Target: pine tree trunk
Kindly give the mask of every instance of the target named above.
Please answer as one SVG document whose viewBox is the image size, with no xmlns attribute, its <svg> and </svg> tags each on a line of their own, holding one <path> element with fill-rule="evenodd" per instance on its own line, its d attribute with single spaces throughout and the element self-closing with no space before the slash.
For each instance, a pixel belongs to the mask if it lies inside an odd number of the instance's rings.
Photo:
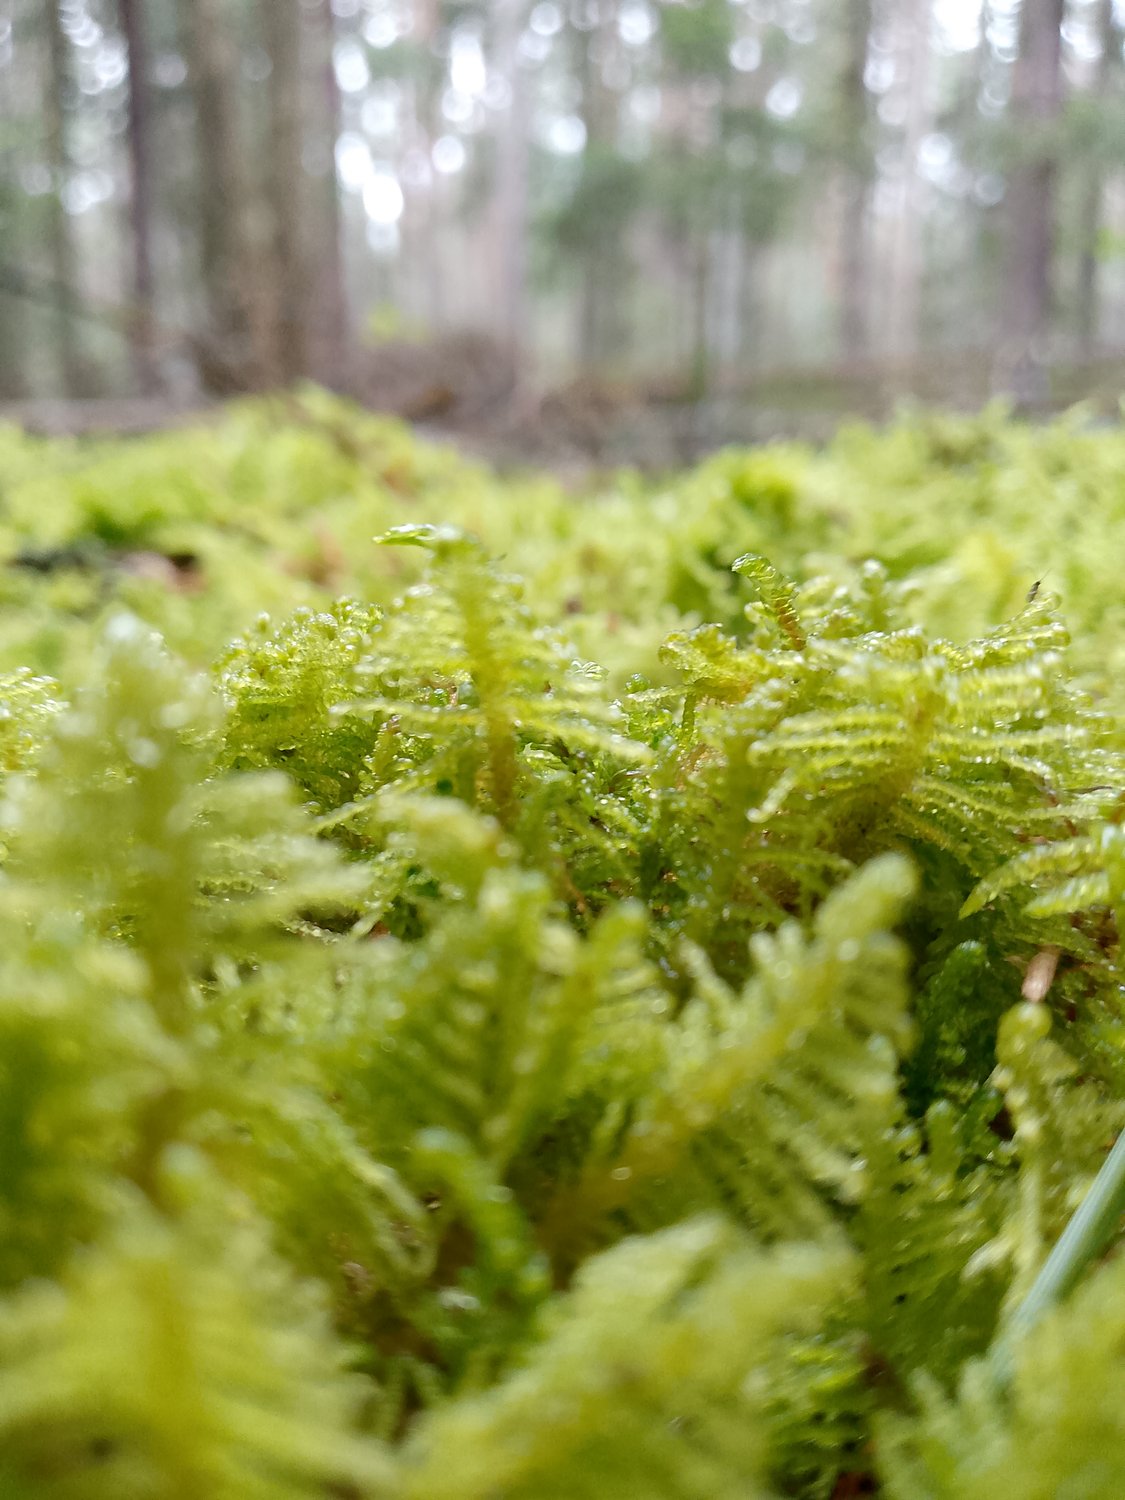
<svg viewBox="0 0 1125 1500">
<path fill-rule="evenodd" d="M 627 283 L 625 247 L 620 219 L 607 224 L 592 220 L 584 236 L 586 251 L 582 268 L 581 316 L 582 338 L 581 362 L 583 369 L 602 373 L 608 365 L 619 364 L 628 344 Z M 617 43 L 619 0 L 604 0 L 592 12 L 597 22 L 577 34 L 577 74 L 581 87 L 583 120 L 586 130 L 586 161 L 602 156 L 607 160 L 617 152 L 621 102 L 619 94 L 605 83 L 606 62 Z"/>
<path fill-rule="evenodd" d="M 1051 311 L 1055 215 L 1056 160 L 1049 134 L 1060 113 L 1062 100 L 1061 30 L 1066 0 L 1024 0 L 1021 12 L 1020 49 L 1014 72 L 1011 108 L 1018 137 L 1031 143 L 1012 173 L 1008 193 L 1008 247 L 1005 265 L 1006 299 L 999 381 L 1021 406 L 1043 405 L 1048 393 L 1045 345 Z"/>
<path fill-rule="evenodd" d="M 711 237 L 705 225 L 693 236 L 691 301 L 692 305 L 692 349 L 690 387 L 692 399 L 701 404 L 708 392 L 711 374 L 711 346 L 708 314 L 711 288 Z"/>
<path fill-rule="evenodd" d="M 341 133 L 341 97 L 335 69 L 334 54 L 336 27 L 331 0 L 321 0 L 316 17 L 320 40 L 317 66 L 322 82 L 323 129 L 326 137 L 327 155 L 321 234 L 320 263 L 317 267 L 312 312 L 312 341 L 321 353 L 316 362 L 317 373 L 333 385 L 346 385 L 350 371 L 349 316 L 344 249 L 343 216 L 334 149 Z"/>
<path fill-rule="evenodd" d="M 869 342 L 868 275 L 869 246 L 868 223 L 870 184 L 867 143 L 868 97 L 865 79 L 868 46 L 872 20 L 872 0 L 846 0 L 845 25 L 845 58 L 841 86 L 841 130 L 850 157 L 844 173 L 840 253 L 840 340 L 844 357 L 856 357 L 865 353 Z"/>
<path fill-rule="evenodd" d="M 244 227 L 244 198 L 239 162 L 233 79 L 233 49 L 228 8 L 223 0 L 185 0 L 186 37 L 197 132 L 197 174 L 201 272 L 207 324 L 199 346 L 204 384 L 217 389 L 246 389 L 262 382 L 266 374 L 251 300 Z"/>
<path fill-rule="evenodd" d="M 420 225 L 420 242 L 413 254 L 419 265 L 425 326 L 438 337 L 447 327 L 453 285 L 445 272 L 448 254 L 458 255 L 453 248 L 454 236 L 448 213 L 448 194 L 444 183 L 435 180 L 425 200 L 425 212 Z M 448 38 L 442 0 L 414 0 L 412 34 L 425 61 L 414 84 L 414 114 L 421 131 L 421 141 L 428 152 L 444 130 L 441 113 L 441 96 L 445 73 L 443 55 Z"/>
<path fill-rule="evenodd" d="M 28 394 L 27 335 L 24 301 L 14 280 L 9 283 L 7 268 L 0 268 L 0 401 L 17 401 Z M 9 254 L 17 259 L 20 247 L 19 227 L 14 223 L 15 211 L 13 201 L 9 198 L 0 204 L 0 237 Z M 10 165 L 0 157 L 0 170 Z"/>
<path fill-rule="evenodd" d="M 19 150 L 16 140 L 0 134 L 0 242 L 4 247 L 3 255 L 8 264 L 0 265 L 0 400 L 19 400 L 28 394 L 29 373 L 26 305 L 13 269 L 23 263 L 25 233 L 24 196 L 18 185 Z M 12 71 L 10 67 L 0 71 L 0 117 L 16 119 Z"/>
<path fill-rule="evenodd" d="M 128 142 L 131 177 L 129 215 L 132 254 L 133 336 L 134 361 L 138 386 L 145 392 L 151 391 L 158 381 L 153 349 L 154 329 L 154 285 L 152 243 L 151 123 L 148 72 L 148 56 L 142 0 L 119 0 L 119 15 L 127 50 L 129 74 L 128 114 Z"/>
<path fill-rule="evenodd" d="M 931 52 L 932 0 L 908 0 L 902 10 L 902 54 L 905 65 L 906 112 L 902 173 L 894 223 L 888 293 L 888 317 L 891 351 L 903 358 L 914 354 L 919 346 L 923 252 L 919 198 L 918 158 L 920 146 L 933 121 L 928 89 Z"/>
<path fill-rule="evenodd" d="M 498 254 L 500 325 L 505 350 L 514 374 L 520 372 L 526 356 L 528 313 L 527 284 L 528 264 L 527 245 L 529 221 L 528 199 L 530 128 L 527 83 L 518 60 L 518 45 L 527 9 L 526 0 L 496 0 L 495 13 L 497 30 L 495 54 L 498 72 L 509 81 L 512 93 L 508 117 L 501 123 L 498 144 L 496 211 Z"/>
<path fill-rule="evenodd" d="M 296 0 L 261 0 L 260 14 L 271 67 L 269 77 L 269 157 L 266 168 L 272 244 L 273 290 L 271 313 L 272 340 L 271 365 L 275 379 L 289 385 L 306 371 L 306 331 L 307 289 L 301 229 L 303 189 L 301 90 L 301 12 Z"/>
<path fill-rule="evenodd" d="M 1078 341 L 1081 352 L 1088 357 L 1093 354 L 1099 341 L 1099 271 L 1098 242 L 1101 231 L 1104 193 L 1104 172 L 1101 162 L 1095 161 L 1088 168 L 1078 212 L 1078 224 L 1081 242 L 1076 305 Z M 1120 58 L 1119 40 L 1114 21 L 1114 0 L 1098 0 L 1097 29 L 1101 51 L 1092 90 L 1095 101 L 1101 103 L 1109 95 Z"/>
<path fill-rule="evenodd" d="M 54 338 L 60 388 L 65 395 L 83 395 L 83 373 L 79 342 L 75 249 L 70 218 L 65 208 L 64 197 L 71 166 L 68 132 L 67 109 L 72 100 L 73 86 L 69 45 L 64 32 L 57 0 L 45 0 L 50 83 L 45 104 L 47 157 L 52 175 L 52 190 L 49 197 L 49 250 L 55 309 Z"/>
</svg>

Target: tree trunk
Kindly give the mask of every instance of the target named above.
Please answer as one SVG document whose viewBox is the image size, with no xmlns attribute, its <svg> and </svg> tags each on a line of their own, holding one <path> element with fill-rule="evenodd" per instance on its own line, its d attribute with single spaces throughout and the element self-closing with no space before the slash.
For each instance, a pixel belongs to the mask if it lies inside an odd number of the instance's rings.
<svg viewBox="0 0 1125 1500">
<path fill-rule="evenodd" d="M 55 305 L 55 347 L 61 391 L 66 395 L 83 395 L 83 375 L 77 320 L 78 305 L 75 249 L 70 218 L 64 200 L 71 165 L 67 113 L 74 100 L 69 45 L 62 26 L 58 0 L 45 0 L 50 83 L 45 104 L 47 156 L 52 176 L 52 188 L 47 205 L 50 217 L 49 248 Z"/>
<path fill-rule="evenodd" d="M 709 230 L 710 214 L 691 237 L 689 250 L 691 270 L 690 298 L 691 302 L 691 343 L 690 390 L 693 401 L 702 402 L 706 396 L 710 385 L 711 369 L 711 334 L 709 314 L 712 283 L 712 236 Z"/>
<path fill-rule="evenodd" d="M 526 356 L 528 315 L 527 281 L 528 269 L 527 243 L 529 222 L 528 199 L 530 123 L 527 81 L 518 59 L 518 46 L 527 7 L 526 0 L 496 0 L 496 67 L 501 76 L 508 80 L 512 93 L 508 116 L 499 127 L 495 212 L 497 225 L 500 323 L 503 342 L 513 373 L 518 377 Z"/>
<path fill-rule="evenodd" d="M 326 140 L 327 159 L 323 205 L 321 252 L 312 299 L 311 331 L 320 355 L 315 362 L 317 373 L 332 385 L 346 385 L 350 374 L 350 332 L 344 248 L 343 217 L 335 154 L 342 127 L 341 97 L 335 69 L 334 54 L 336 27 L 331 0 L 322 0 L 315 17 L 321 39 L 317 65 L 322 79 L 323 128 Z"/>
<path fill-rule="evenodd" d="M 872 0 L 846 0 L 844 65 L 841 81 L 841 128 L 848 158 L 844 174 L 841 228 L 839 306 L 841 347 L 846 358 L 864 354 L 869 338 L 868 281 L 868 217 L 870 182 L 867 139 L 868 97 L 865 76 L 872 17 Z"/>
<path fill-rule="evenodd" d="M 127 50 L 129 74 L 128 112 L 128 144 L 131 176 L 129 214 L 132 253 L 133 345 L 137 383 L 142 392 L 151 392 L 158 384 L 153 345 L 154 333 L 154 286 L 152 244 L 151 137 L 147 39 L 141 0 L 119 0 L 119 14 Z"/>
<path fill-rule="evenodd" d="M 295 0 L 261 0 L 260 14 L 270 63 L 269 86 L 269 157 L 266 170 L 271 227 L 273 281 L 270 317 L 272 336 L 271 365 L 275 378 L 288 385 L 306 372 L 306 331 L 307 291 L 301 228 L 303 169 L 302 154 L 300 8 Z"/>
<path fill-rule="evenodd" d="M 233 53 L 229 12 L 224 0 L 185 0 L 187 51 L 196 118 L 199 227 L 203 292 L 206 310 L 205 331 L 198 347 L 204 382 L 210 388 L 234 390 L 260 384 L 265 376 L 252 308 L 244 222 L 244 200 L 239 162 L 233 82 Z"/>
<path fill-rule="evenodd" d="M 18 185 L 19 151 L 14 131 L 0 136 L 0 241 L 7 264 L 0 263 L 0 400 L 18 400 L 28 395 L 30 388 L 26 309 L 21 287 L 13 269 L 22 263 L 25 237 L 24 196 Z M 17 114 L 12 76 L 13 68 L 0 68 L 0 117 L 15 121 Z"/>
<path fill-rule="evenodd" d="M 1066 0 L 1022 0 L 1019 55 L 1014 70 L 1011 106 L 1015 130 L 1027 146 L 1010 177 L 1008 193 L 1008 247 L 1005 262 L 1005 323 L 997 382 L 1024 407 L 1044 404 L 1048 393 L 1045 342 L 1051 314 L 1056 172 L 1055 147 L 1049 136 L 1062 107 L 1061 30 Z"/>
<path fill-rule="evenodd" d="M 619 225 L 592 220 L 586 229 L 581 264 L 582 282 L 579 320 L 580 338 L 579 361 L 583 373 L 601 373 L 607 364 L 620 359 L 626 338 L 622 316 L 623 248 Z M 605 85 L 603 71 L 607 49 L 613 45 L 619 10 L 617 0 L 605 0 L 593 13 L 594 22 L 582 31 L 575 28 L 576 70 L 581 90 L 583 122 L 586 130 L 586 151 L 583 170 L 600 170 L 597 158 L 616 152 L 619 121 L 619 97 Z"/>
<path fill-rule="evenodd" d="M 1093 161 L 1088 169 L 1078 212 L 1078 220 L 1081 243 L 1076 306 L 1079 345 L 1081 352 L 1088 357 L 1094 353 L 1099 340 L 1099 269 L 1098 242 L 1102 226 L 1104 187 L 1104 169 L 1101 161 Z M 1101 49 L 1092 89 L 1093 99 L 1100 105 L 1109 95 L 1120 58 L 1119 41 L 1114 19 L 1114 0 L 1098 0 L 1097 29 Z"/>
<path fill-rule="evenodd" d="M 892 353 L 903 358 L 917 352 L 920 325 L 923 254 L 918 157 L 921 144 L 931 125 L 932 117 L 928 88 L 931 51 L 932 0 L 908 0 L 903 9 L 902 57 L 905 63 L 906 115 L 901 178 L 894 222 L 888 292 L 889 341 Z"/>
</svg>

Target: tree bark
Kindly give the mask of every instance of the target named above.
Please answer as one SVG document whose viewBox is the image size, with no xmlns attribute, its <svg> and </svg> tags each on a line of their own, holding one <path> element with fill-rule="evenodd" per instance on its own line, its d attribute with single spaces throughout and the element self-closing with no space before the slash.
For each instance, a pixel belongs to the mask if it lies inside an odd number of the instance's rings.
<svg viewBox="0 0 1125 1500">
<path fill-rule="evenodd" d="M 923 265 L 918 160 L 920 146 L 933 121 L 928 89 L 931 52 L 932 0 L 908 0 L 903 9 L 902 57 L 905 63 L 906 111 L 902 171 L 894 224 L 888 294 L 889 343 L 893 354 L 903 357 L 916 353 L 919 343 Z"/>
<path fill-rule="evenodd" d="M 998 383 L 1022 406 L 1040 406 L 1047 398 L 1046 341 L 1051 311 L 1055 223 L 1056 149 L 1050 135 L 1062 108 L 1061 32 L 1066 0 L 1022 0 L 1019 55 L 1014 70 L 1011 106 L 1013 124 L 1024 151 L 1008 182 L 1008 246 L 1005 262 L 1005 323 Z"/>
<path fill-rule="evenodd" d="M 18 185 L 18 140 L 14 131 L 0 136 L 0 239 L 7 264 L 0 265 L 0 400 L 18 400 L 29 394 L 28 347 L 26 309 L 20 286 L 11 268 L 22 263 L 25 237 L 24 196 Z M 0 69 L 0 116 L 13 121 L 17 118 L 12 80 L 13 68 Z"/>
<path fill-rule="evenodd" d="M 1098 242 L 1102 226 L 1104 190 L 1104 169 L 1101 161 L 1094 161 L 1088 169 L 1078 212 L 1081 245 L 1076 304 L 1077 329 L 1080 350 L 1087 358 L 1093 354 L 1098 343 L 1100 301 Z M 1108 98 L 1120 60 L 1119 41 L 1114 19 L 1114 0 L 1098 0 L 1097 31 L 1101 50 L 1091 92 L 1096 104 Z"/>
<path fill-rule="evenodd" d="M 525 361 L 528 326 L 528 304 L 527 289 L 528 263 L 527 245 L 529 221 L 528 198 L 530 135 L 529 101 L 526 77 L 518 59 L 518 47 L 527 8 L 526 0 L 496 0 L 496 63 L 499 74 L 508 80 L 511 91 L 509 112 L 499 129 L 495 210 L 497 223 L 500 325 L 504 347 L 516 380 Z"/>
<path fill-rule="evenodd" d="M 65 395 L 83 395 L 83 373 L 77 319 L 76 257 L 70 217 L 65 206 L 65 193 L 71 166 L 67 112 L 72 103 L 73 84 L 69 45 L 63 29 L 57 0 L 45 0 L 47 48 L 50 78 L 46 108 L 46 135 L 47 155 L 52 177 L 52 189 L 48 199 L 50 258 L 55 297 L 54 337 L 60 387 Z"/>
<path fill-rule="evenodd" d="M 201 272 L 206 310 L 205 329 L 199 348 L 204 384 L 215 389 L 239 389 L 261 384 L 266 376 L 252 305 L 244 223 L 244 195 L 240 170 L 233 84 L 233 53 L 228 8 L 221 0 L 185 0 L 186 38 L 196 123 L 199 227 Z"/>
<path fill-rule="evenodd" d="M 690 384 L 692 399 L 698 404 L 706 398 L 710 384 L 711 370 L 711 344 L 708 312 L 711 292 L 712 249 L 711 236 L 706 221 L 693 236 L 692 251 L 692 350 Z"/>
<path fill-rule="evenodd" d="M 154 287 L 152 232 L 151 120 L 145 21 L 141 0 L 119 0 L 119 15 L 127 49 L 129 80 L 127 128 L 130 168 L 130 192 L 129 215 L 132 254 L 133 346 L 137 383 L 142 392 L 151 392 L 158 384 L 154 348 Z"/>
<path fill-rule="evenodd" d="M 869 342 L 868 273 L 869 249 L 868 222 L 870 171 L 867 140 L 868 94 L 865 78 L 870 31 L 872 23 L 872 0 L 846 0 L 844 65 L 841 81 L 841 128 L 848 158 L 844 174 L 841 226 L 839 306 L 841 347 L 846 358 L 864 354 Z"/>
<path fill-rule="evenodd" d="M 296 0 L 261 0 L 260 13 L 269 61 L 269 156 L 266 172 L 271 225 L 273 276 L 271 365 L 275 378 L 288 385 L 306 372 L 306 332 L 307 290 L 301 226 L 303 170 L 302 151 L 300 8 Z"/>
<path fill-rule="evenodd" d="M 585 237 L 579 319 L 579 363 L 583 373 L 601 373 L 609 363 L 620 360 L 626 338 L 622 315 L 624 250 L 619 223 L 605 224 L 592 218 Z M 582 116 L 586 131 L 586 151 L 583 170 L 598 170 L 598 154 L 607 156 L 617 150 L 619 100 L 604 83 L 603 70 L 607 51 L 613 44 L 619 12 L 618 0 L 605 0 L 596 10 L 594 23 L 584 30 L 575 29 L 576 65 L 582 100 Z"/>
<path fill-rule="evenodd" d="M 455 244 L 455 228 L 450 222 L 450 194 L 447 185 L 436 174 L 431 180 L 430 190 L 416 201 L 409 225 L 416 237 L 407 250 L 408 258 L 417 265 L 423 324 L 434 338 L 445 333 L 451 303 L 456 301 L 446 267 L 451 254 L 457 260 L 461 252 Z M 414 0 L 412 33 L 423 61 L 414 82 L 412 104 L 419 148 L 431 153 L 435 142 L 445 130 L 440 107 L 445 76 L 445 56 L 451 27 L 442 0 Z M 502 306 L 498 298 L 493 297 L 496 307 Z"/>
<path fill-rule="evenodd" d="M 335 153 L 342 126 L 341 98 L 334 62 L 336 26 L 331 0 L 321 0 L 315 19 L 320 37 L 317 65 L 322 81 L 321 93 L 327 160 L 323 197 L 322 246 L 312 297 L 311 318 L 312 343 L 321 352 L 315 362 L 317 373 L 332 385 L 346 385 L 350 374 L 350 336 L 342 209 Z"/>
</svg>

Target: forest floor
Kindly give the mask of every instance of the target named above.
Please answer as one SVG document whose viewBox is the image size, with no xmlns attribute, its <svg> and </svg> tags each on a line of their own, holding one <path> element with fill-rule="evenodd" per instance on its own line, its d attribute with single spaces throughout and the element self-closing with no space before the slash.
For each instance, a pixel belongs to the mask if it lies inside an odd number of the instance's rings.
<svg viewBox="0 0 1125 1500">
<path fill-rule="evenodd" d="M 461 335 L 429 343 L 393 342 L 362 352 L 348 378 L 334 384 L 368 409 L 401 417 L 433 439 L 445 441 L 503 468 L 532 465 L 579 477 L 597 469 L 630 466 L 657 472 L 682 467 L 723 446 L 787 439 L 823 442 L 849 421 L 885 422 L 905 405 L 973 412 L 990 400 L 991 363 L 987 351 L 956 352 L 919 361 L 878 360 L 744 372 L 716 372 L 703 389 L 683 376 L 637 378 L 587 376 L 545 387 L 517 381 L 503 353 L 485 336 Z M 199 396 L 118 396 L 83 399 L 56 398 L 0 403 L 0 420 L 48 436 L 128 436 L 197 422 L 223 410 L 227 398 Z M 1043 396 L 1033 415 L 1052 415 L 1083 402 L 1102 420 L 1118 420 L 1125 383 L 1125 355 L 1107 352 L 1094 359 L 1057 363 L 1043 371 Z"/>
</svg>

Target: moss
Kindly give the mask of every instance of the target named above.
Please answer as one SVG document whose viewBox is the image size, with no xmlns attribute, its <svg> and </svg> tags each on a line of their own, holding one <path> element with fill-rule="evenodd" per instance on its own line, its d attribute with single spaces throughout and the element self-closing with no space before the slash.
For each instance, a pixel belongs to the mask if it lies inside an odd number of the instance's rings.
<svg viewBox="0 0 1125 1500">
<path fill-rule="evenodd" d="M 1123 909 L 1120 573 L 1125 543 L 1121 433 L 1012 426 L 998 413 L 842 433 L 828 448 L 728 452 L 656 488 L 628 475 L 578 499 L 538 477 L 501 479 L 315 391 L 286 402 L 241 405 L 209 428 L 126 443 L 51 444 L 1 432 L 0 767 L 0 1487 L 23 1500 L 288 1497 L 829 1496 L 883 1483 L 889 1494 L 1050 1493 L 1119 1494 L 1125 1453 L 1101 1395 L 1121 1386 L 1120 1289 L 1109 1266 L 1013 1354 L 1007 1394 L 980 1362 L 1083 1195 L 1125 1115 L 1119 926 Z"/>
</svg>

